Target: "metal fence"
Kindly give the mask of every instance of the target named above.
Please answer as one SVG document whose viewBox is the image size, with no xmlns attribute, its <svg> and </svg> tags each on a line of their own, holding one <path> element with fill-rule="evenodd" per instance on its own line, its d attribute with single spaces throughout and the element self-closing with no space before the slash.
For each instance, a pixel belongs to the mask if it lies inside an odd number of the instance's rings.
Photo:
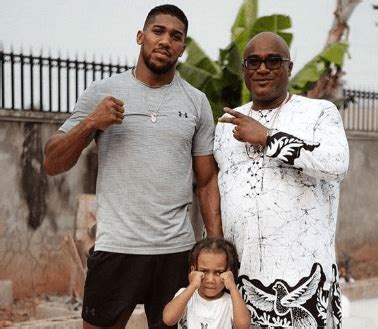
<svg viewBox="0 0 378 329">
<path fill-rule="evenodd" d="M 343 89 L 344 106 L 340 110 L 344 122 L 345 130 L 366 131 L 373 131 L 378 132 L 378 93 L 376 92 L 365 91 L 348 89 Z"/>
<path fill-rule="evenodd" d="M 35 110 L 51 112 L 71 112 L 80 94 L 92 81 L 105 78 L 115 73 L 120 73 L 130 68 L 126 65 L 80 60 L 75 60 L 38 56 L 18 54 L 12 52 L 6 53 L 0 50 L 0 107 L 4 109 L 29 110 Z M 340 110 L 346 130 L 371 131 L 378 131 L 378 93 L 358 90 L 343 89 L 343 105 Z"/>
<path fill-rule="evenodd" d="M 0 52 L 0 107 L 4 109 L 35 110 L 51 112 L 71 112 L 80 94 L 92 81 L 105 78 L 115 73 L 120 73 L 130 68 L 126 65 L 116 64 L 82 60 L 74 59 L 76 60 L 38 56 L 11 53 Z"/>
</svg>

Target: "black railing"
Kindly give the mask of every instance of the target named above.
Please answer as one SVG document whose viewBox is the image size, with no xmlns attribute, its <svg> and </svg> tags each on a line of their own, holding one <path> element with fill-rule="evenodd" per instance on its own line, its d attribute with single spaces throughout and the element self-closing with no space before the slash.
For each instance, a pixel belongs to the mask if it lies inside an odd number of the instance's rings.
<svg viewBox="0 0 378 329">
<path fill-rule="evenodd" d="M 346 130 L 367 131 L 378 131 L 378 93 L 376 92 L 363 91 L 359 90 L 344 89 L 343 92 L 344 105 L 340 111 L 343 118 L 344 124 Z"/>
<path fill-rule="evenodd" d="M 130 68 L 126 65 L 80 60 L 74 60 L 58 58 L 18 54 L 12 52 L 6 53 L 0 51 L 0 78 L 1 88 L 0 101 L 0 107 L 4 109 L 27 110 L 34 110 L 52 112 L 71 112 L 80 94 L 94 80 L 102 79 L 116 73 L 120 73 Z"/>
<path fill-rule="evenodd" d="M 120 73 L 131 68 L 125 65 L 82 60 L 76 60 L 39 56 L 16 54 L 12 52 L 6 53 L 0 50 L 0 108 L 20 110 L 34 110 L 50 112 L 71 112 L 80 94 L 92 81 L 105 78 L 115 73 Z M 378 131 L 378 93 L 358 90 L 343 89 L 343 105 L 340 110 L 346 130 L 371 131 Z"/>
</svg>

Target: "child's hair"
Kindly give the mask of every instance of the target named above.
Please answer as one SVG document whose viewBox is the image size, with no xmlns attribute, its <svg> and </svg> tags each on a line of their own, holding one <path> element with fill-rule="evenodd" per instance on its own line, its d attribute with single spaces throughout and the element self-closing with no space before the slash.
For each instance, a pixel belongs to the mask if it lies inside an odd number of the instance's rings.
<svg viewBox="0 0 378 329">
<path fill-rule="evenodd" d="M 229 241 L 223 238 L 208 237 L 204 239 L 197 242 L 192 249 L 189 255 L 189 268 L 197 268 L 198 258 L 201 251 L 204 251 L 214 253 L 226 253 L 227 266 L 231 271 L 233 273 L 235 282 L 237 281 L 240 264 L 238 259 L 238 255 L 235 246 Z"/>
</svg>

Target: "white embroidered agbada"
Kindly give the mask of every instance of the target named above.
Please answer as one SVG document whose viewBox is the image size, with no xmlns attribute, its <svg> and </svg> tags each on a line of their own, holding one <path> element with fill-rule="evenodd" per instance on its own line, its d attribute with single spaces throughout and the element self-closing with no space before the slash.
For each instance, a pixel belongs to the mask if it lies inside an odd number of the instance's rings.
<svg viewBox="0 0 378 329">
<path fill-rule="evenodd" d="M 266 148 L 261 154 L 252 147 L 236 140 L 232 134 L 233 124 L 219 123 L 216 128 L 214 154 L 220 170 L 218 177 L 221 196 L 222 221 L 225 238 L 232 240 L 236 245 L 241 262 L 239 288 L 250 309 L 253 323 L 274 326 L 324 326 L 334 323 L 337 327 L 341 322 L 340 296 L 335 255 L 335 235 L 339 195 L 339 183 L 346 173 L 349 160 L 348 144 L 340 115 L 336 107 L 328 101 L 311 99 L 293 95 L 277 114 L 275 110 L 251 111 L 251 102 L 234 110 L 251 116 L 265 126 L 273 129 Z"/>
</svg>

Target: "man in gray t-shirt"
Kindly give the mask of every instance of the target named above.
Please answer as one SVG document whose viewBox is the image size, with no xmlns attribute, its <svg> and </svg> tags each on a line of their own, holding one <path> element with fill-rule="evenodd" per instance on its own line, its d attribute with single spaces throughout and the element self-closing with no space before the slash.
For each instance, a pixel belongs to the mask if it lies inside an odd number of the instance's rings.
<svg viewBox="0 0 378 329">
<path fill-rule="evenodd" d="M 184 13 L 174 5 L 164 5 L 153 8 L 146 18 L 144 29 L 137 34 L 137 43 L 142 47 L 135 69 L 94 83 L 81 95 L 71 116 L 50 139 L 46 145 L 45 169 L 48 175 L 56 175 L 72 168 L 89 142 L 94 138 L 98 146 L 97 207 L 97 233 L 94 253 L 89 256 L 82 315 L 85 328 L 102 327 L 125 325 L 136 304 L 144 303 L 150 328 L 164 328 L 161 319 L 162 309 L 180 287 L 186 285 L 187 275 L 187 256 L 195 241 L 190 219 L 190 208 L 192 197 L 192 172 L 195 174 L 202 216 L 208 235 L 222 236 L 216 166 L 212 154 L 213 150 L 214 126 L 210 107 L 205 95 L 174 74 L 176 63 L 184 51 L 188 23 Z"/>
</svg>

